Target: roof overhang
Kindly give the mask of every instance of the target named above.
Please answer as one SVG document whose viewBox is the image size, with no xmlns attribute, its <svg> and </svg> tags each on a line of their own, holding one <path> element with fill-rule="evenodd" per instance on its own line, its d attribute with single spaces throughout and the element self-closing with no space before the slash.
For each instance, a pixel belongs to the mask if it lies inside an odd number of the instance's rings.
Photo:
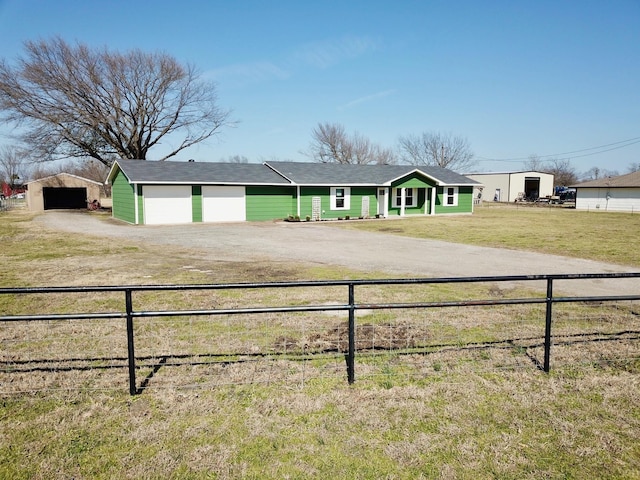
<svg viewBox="0 0 640 480">
<path fill-rule="evenodd" d="M 61 176 L 65 176 L 72 177 L 76 179 L 80 180 L 97 185 L 102 186 L 102 183 L 87 178 L 64 172 L 62 172 L 57 174 L 30 181 L 26 183 L 28 185 L 34 183 L 42 182 L 42 181 L 54 178 Z"/>
</svg>

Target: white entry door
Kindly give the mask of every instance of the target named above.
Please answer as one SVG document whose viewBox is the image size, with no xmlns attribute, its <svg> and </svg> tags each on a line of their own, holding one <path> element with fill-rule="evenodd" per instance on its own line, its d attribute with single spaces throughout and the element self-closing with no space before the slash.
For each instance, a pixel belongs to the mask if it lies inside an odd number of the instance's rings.
<svg viewBox="0 0 640 480">
<path fill-rule="evenodd" d="M 171 224 L 192 223 L 192 211 L 191 186 L 179 185 L 143 185 L 144 207 L 144 224 Z"/>
<path fill-rule="evenodd" d="M 203 222 L 246 221 L 246 209 L 245 186 L 202 186 L 202 196 Z"/>
</svg>

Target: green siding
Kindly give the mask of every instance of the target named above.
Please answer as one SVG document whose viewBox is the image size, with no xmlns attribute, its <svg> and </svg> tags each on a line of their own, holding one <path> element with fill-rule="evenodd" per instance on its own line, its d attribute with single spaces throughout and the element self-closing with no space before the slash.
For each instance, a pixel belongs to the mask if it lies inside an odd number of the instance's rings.
<svg viewBox="0 0 640 480">
<path fill-rule="evenodd" d="M 321 219 L 333 219 L 348 217 L 355 218 L 361 217 L 362 212 L 363 197 L 369 197 L 369 216 L 374 216 L 377 212 L 377 200 L 376 195 L 377 187 L 350 187 L 349 209 L 331 210 L 331 187 L 301 187 L 300 212 L 300 216 L 303 220 L 307 216 L 312 217 L 312 205 L 313 197 L 321 197 Z M 343 188 L 339 185 L 338 188 Z"/>
<path fill-rule="evenodd" d="M 320 218 L 338 218 L 337 214 L 332 217 L 328 215 L 330 211 L 330 187 L 301 187 L 300 192 L 300 215 L 303 220 L 307 216 L 312 217 L 312 201 L 313 197 L 321 197 L 321 211 L 327 212 L 326 214 L 322 213 Z"/>
<path fill-rule="evenodd" d="M 194 185 L 192 188 L 192 222 L 202 222 L 202 190 L 201 186 Z"/>
<path fill-rule="evenodd" d="M 432 188 L 435 184 L 428 179 L 417 173 L 412 174 L 392 183 L 392 188 Z"/>
<path fill-rule="evenodd" d="M 436 214 L 459 213 L 472 213 L 473 209 L 473 186 L 465 187 L 458 187 L 458 204 L 455 206 L 448 206 L 444 205 L 444 188 L 448 187 L 437 187 L 436 207 L 435 210 Z"/>
<path fill-rule="evenodd" d="M 361 216 L 362 210 L 363 198 L 368 197 L 369 199 L 369 216 L 372 217 L 376 215 L 377 211 L 377 187 L 352 187 L 351 190 L 350 216 L 356 218 Z"/>
<path fill-rule="evenodd" d="M 248 186 L 246 189 L 246 219 L 249 221 L 258 221 L 280 219 L 286 218 L 290 215 L 297 215 L 296 196 L 296 191 L 295 187 L 283 186 Z"/>
<path fill-rule="evenodd" d="M 130 184 L 122 171 L 118 171 L 112 183 L 112 200 L 113 204 L 112 209 L 112 217 L 134 224 L 135 222 L 135 198 L 133 185 Z"/>
</svg>

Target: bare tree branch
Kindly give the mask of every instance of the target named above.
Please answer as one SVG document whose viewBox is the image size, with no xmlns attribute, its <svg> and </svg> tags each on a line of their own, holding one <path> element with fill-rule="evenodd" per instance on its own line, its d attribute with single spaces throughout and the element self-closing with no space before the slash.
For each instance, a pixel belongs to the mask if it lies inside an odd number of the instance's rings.
<svg viewBox="0 0 640 480">
<path fill-rule="evenodd" d="M 524 168 L 533 171 L 537 171 L 554 175 L 554 182 L 556 186 L 565 186 L 575 184 L 578 180 L 578 176 L 569 159 L 560 159 L 554 158 L 543 160 L 538 156 L 533 153 L 525 163 L 524 161 Z M 592 169 L 592 170 L 596 177 L 598 176 L 599 169 Z"/>
<path fill-rule="evenodd" d="M 22 139 L 35 149 L 41 158 L 91 157 L 109 166 L 115 157 L 134 159 L 146 159 L 150 150 L 169 137 L 183 139 L 160 161 L 174 156 L 179 152 L 215 135 L 222 126 L 231 124 L 229 111 L 219 108 L 213 84 L 201 81 L 194 67 L 182 65 L 172 57 L 165 54 L 150 54 L 135 50 L 124 54 L 102 50 L 92 50 L 82 44 L 70 46 L 58 36 L 48 41 L 30 42 L 25 43 L 26 57 L 19 59 L 15 68 L 2 61 L 0 65 L 0 107 L 4 119 L 26 128 Z"/>
<path fill-rule="evenodd" d="M 28 158 L 26 153 L 13 146 L 4 146 L 0 148 L 0 182 L 6 182 L 12 189 L 16 185 L 24 183 L 26 180 L 28 172 Z"/>
<path fill-rule="evenodd" d="M 446 134 L 425 132 L 420 135 L 410 135 L 399 138 L 399 147 L 402 162 L 417 165 L 437 166 L 463 172 L 467 170 L 475 164 L 472 151 L 467 138 Z"/>
<path fill-rule="evenodd" d="M 372 163 L 383 164 L 390 164 L 395 163 L 395 153 L 390 149 L 386 149 L 371 143 L 369 139 L 357 133 L 351 136 L 346 133 L 344 127 L 338 124 L 320 123 L 312 132 L 312 139 L 308 154 L 314 161 L 325 163 L 358 164 L 368 164 Z"/>
</svg>

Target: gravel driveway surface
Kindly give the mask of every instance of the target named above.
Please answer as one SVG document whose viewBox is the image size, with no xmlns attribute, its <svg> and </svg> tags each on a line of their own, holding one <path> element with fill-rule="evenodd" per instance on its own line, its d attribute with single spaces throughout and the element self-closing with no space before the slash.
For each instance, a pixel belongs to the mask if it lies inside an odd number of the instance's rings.
<svg viewBox="0 0 640 480">
<path fill-rule="evenodd" d="M 326 223 L 248 222 L 244 223 L 171 225 L 163 226 L 134 226 L 112 220 L 104 221 L 96 216 L 80 212 L 48 211 L 33 220 L 53 229 L 106 237 L 124 237 L 131 241 L 155 244 L 168 244 L 201 250 L 204 257 L 234 261 L 269 260 L 301 261 L 316 264 L 341 266 L 356 270 L 385 272 L 400 277 L 453 277 L 480 276 L 635 272 L 639 269 L 600 262 L 552 255 L 451 243 L 434 240 L 410 238 L 387 234 L 348 230 Z M 559 282 L 554 282 L 554 291 L 572 295 L 613 295 L 638 294 L 640 290 L 640 278 Z"/>
</svg>

